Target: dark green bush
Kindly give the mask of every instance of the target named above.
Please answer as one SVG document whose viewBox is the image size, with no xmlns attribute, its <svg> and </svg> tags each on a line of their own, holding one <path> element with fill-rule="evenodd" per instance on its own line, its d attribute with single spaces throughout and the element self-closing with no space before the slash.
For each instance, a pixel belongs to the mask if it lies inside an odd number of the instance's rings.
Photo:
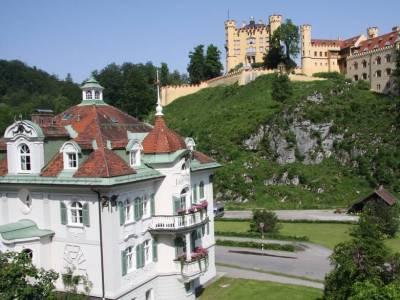
<svg viewBox="0 0 400 300">
<path fill-rule="evenodd" d="M 375 223 L 378 227 L 379 231 L 383 234 L 391 238 L 394 238 L 399 228 L 399 208 L 398 204 L 391 206 L 388 205 L 382 201 L 371 201 L 365 205 L 364 210 L 365 217 L 371 222 Z"/>
<path fill-rule="evenodd" d="M 255 242 L 249 241 L 242 241 L 222 240 L 218 240 L 217 238 L 216 244 L 222 246 L 239 247 L 252 248 L 261 249 L 261 247 L 262 243 Z M 297 248 L 293 245 L 289 244 L 267 243 L 263 243 L 263 248 L 266 250 L 272 250 L 283 251 L 294 252 Z"/>
<path fill-rule="evenodd" d="M 272 98 L 276 101 L 283 102 L 287 100 L 292 96 L 293 92 L 292 84 L 288 76 L 284 74 L 285 75 L 279 75 L 275 74 L 273 78 L 272 85 Z"/>
<path fill-rule="evenodd" d="M 278 219 L 275 213 L 271 211 L 263 210 L 254 210 L 253 213 L 253 218 L 250 224 L 250 231 L 255 232 L 261 232 L 260 224 L 264 222 L 263 232 L 278 232 L 279 230 Z"/>
<path fill-rule="evenodd" d="M 341 74 L 337 72 L 317 72 L 319 73 L 314 73 L 313 76 L 316 77 L 329 79 L 344 80 L 344 75 Z"/>
</svg>

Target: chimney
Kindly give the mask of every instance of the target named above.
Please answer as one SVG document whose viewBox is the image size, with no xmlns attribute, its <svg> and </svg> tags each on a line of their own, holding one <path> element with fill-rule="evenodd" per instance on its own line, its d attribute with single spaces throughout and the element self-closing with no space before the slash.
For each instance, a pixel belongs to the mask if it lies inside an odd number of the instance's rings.
<svg viewBox="0 0 400 300">
<path fill-rule="evenodd" d="M 395 25 L 392 29 L 392 31 L 400 31 L 400 27 L 398 24 L 396 27 Z"/>
<path fill-rule="evenodd" d="M 42 127 L 43 126 L 50 126 L 53 124 L 52 120 L 54 116 L 54 114 L 53 110 L 49 109 L 36 109 L 34 113 L 31 114 L 31 121 L 35 123 Z"/>
<path fill-rule="evenodd" d="M 367 29 L 367 33 L 368 39 L 369 39 L 377 37 L 379 32 L 378 27 L 370 27 Z"/>
</svg>

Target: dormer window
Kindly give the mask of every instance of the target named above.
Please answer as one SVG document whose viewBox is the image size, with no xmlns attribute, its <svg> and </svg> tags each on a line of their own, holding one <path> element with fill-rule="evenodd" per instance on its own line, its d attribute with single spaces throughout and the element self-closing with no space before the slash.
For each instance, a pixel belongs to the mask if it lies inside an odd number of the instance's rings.
<svg viewBox="0 0 400 300">
<path fill-rule="evenodd" d="M 20 164 L 20 170 L 24 172 L 25 171 L 30 171 L 31 169 L 31 156 L 30 149 L 26 144 L 22 144 L 19 146 Z"/>
<path fill-rule="evenodd" d="M 92 99 L 92 92 L 90 91 L 86 91 L 86 99 L 88 100 Z"/>
<path fill-rule="evenodd" d="M 129 141 L 127 146 L 126 149 L 128 153 L 129 157 L 129 162 L 131 167 L 139 167 L 141 164 L 141 152 L 143 149 L 143 148 L 139 140 L 135 139 Z"/>
<path fill-rule="evenodd" d="M 76 170 L 78 167 L 78 155 L 81 151 L 79 146 L 73 141 L 69 141 L 64 144 L 61 148 L 60 152 L 64 153 L 63 154 L 64 169 L 67 170 Z"/>
<path fill-rule="evenodd" d="M 94 94 L 95 95 L 95 99 L 97 100 L 100 99 L 100 92 L 96 90 Z"/>
</svg>

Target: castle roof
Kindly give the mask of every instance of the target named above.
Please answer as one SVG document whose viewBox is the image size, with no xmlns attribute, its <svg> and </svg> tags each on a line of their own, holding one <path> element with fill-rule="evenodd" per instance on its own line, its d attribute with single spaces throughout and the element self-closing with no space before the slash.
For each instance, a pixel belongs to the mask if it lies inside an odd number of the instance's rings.
<svg viewBox="0 0 400 300">
<path fill-rule="evenodd" d="M 376 49 L 384 48 L 389 46 L 393 46 L 396 42 L 400 40 L 400 31 L 393 31 L 383 35 L 375 37 L 376 38 L 371 38 L 361 42 L 360 43 L 358 47 L 359 48 L 359 52 L 364 52 Z"/>
<path fill-rule="evenodd" d="M 312 45 L 315 46 L 327 46 L 340 47 L 341 41 L 339 40 L 320 39 L 319 39 L 312 39 L 311 42 Z"/>
</svg>

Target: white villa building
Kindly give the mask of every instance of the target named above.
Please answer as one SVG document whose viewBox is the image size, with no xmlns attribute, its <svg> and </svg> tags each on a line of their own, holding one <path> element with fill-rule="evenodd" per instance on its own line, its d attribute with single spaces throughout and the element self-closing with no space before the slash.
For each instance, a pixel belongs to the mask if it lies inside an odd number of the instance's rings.
<svg viewBox="0 0 400 300">
<path fill-rule="evenodd" d="M 35 265 L 47 269 L 52 269 L 60 274 L 55 287 L 60 291 L 65 290 L 61 277 L 70 269 L 77 275 L 87 276 L 92 285 L 89 295 L 101 299 L 157 300 L 195 299 L 195 289 L 213 278 L 216 274 L 213 208 L 213 171 L 221 165 L 195 149 L 195 144 L 192 138 L 184 139 L 166 126 L 159 99 L 154 127 L 148 125 L 104 102 L 102 94 L 103 89 L 95 79 L 91 78 L 82 87 L 82 102 L 55 116 L 50 111 L 40 110 L 32 116 L 32 120 L 18 120 L 9 126 L 0 140 L 0 251 L 24 251 L 30 254 Z"/>
</svg>

